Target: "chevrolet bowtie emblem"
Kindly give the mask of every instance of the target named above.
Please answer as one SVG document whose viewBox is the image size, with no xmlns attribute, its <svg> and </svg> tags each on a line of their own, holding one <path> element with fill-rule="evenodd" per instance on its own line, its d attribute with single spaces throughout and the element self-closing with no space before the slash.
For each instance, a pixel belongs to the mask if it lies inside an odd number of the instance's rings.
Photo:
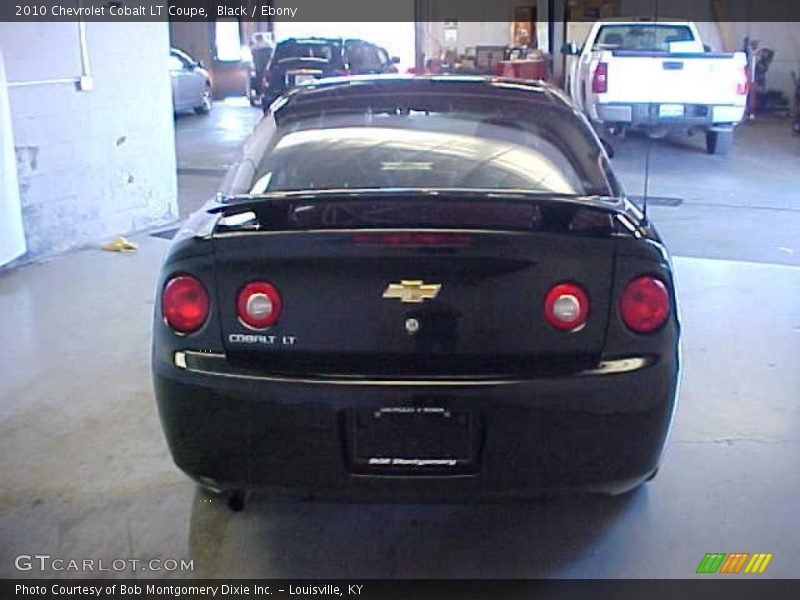
<svg viewBox="0 0 800 600">
<path fill-rule="evenodd" d="M 435 299 L 441 288 L 441 284 L 427 284 L 420 280 L 402 280 L 399 284 L 395 283 L 388 284 L 383 293 L 383 298 L 394 299 L 398 299 L 404 303 L 420 303 L 428 299 Z"/>
</svg>

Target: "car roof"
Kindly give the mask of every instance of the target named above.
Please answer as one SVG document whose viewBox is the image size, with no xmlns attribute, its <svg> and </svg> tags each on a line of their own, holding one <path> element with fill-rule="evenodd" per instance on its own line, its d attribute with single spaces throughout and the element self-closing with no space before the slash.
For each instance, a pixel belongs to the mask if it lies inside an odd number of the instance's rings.
<svg viewBox="0 0 800 600">
<path fill-rule="evenodd" d="M 279 42 L 278 45 L 295 43 L 296 44 L 321 44 L 319 45 L 331 44 L 354 43 L 374 46 L 377 45 L 359 38 L 335 38 L 313 37 L 307 37 L 305 38 L 288 38 Z"/>
<path fill-rule="evenodd" d="M 278 45 L 290 44 L 294 43 L 299 44 L 317 44 L 324 45 L 322 44 L 342 43 L 342 38 L 307 37 L 299 38 L 291 37 L 280 41 Z"/>
<path fill-rule="evenodd" d="M 650 16 L 631 16 L 627 17 L 607 17 L 596 21 L 599 23 L 610 23 L 639 24 L 639 23 L 657 25 L 688 25 L 691 23 L 685 19 L 673 18 L 668 18 L 661 16 L 656 17 Z"/>
<path fill-rule="evenodd" d="M 188 54 L 182 50 L 178 48 L 174 47 L 171 47 L 170 50 L 169 50 L 171 54 L 182 56 L 186 58 L 190 58 Z"/>
</svg>

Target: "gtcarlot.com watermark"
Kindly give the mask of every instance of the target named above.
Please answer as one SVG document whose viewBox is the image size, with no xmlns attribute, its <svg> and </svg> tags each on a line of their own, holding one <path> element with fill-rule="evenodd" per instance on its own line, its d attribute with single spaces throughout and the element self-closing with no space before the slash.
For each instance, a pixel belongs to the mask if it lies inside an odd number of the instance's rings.
<svg viewBox="0 0 800 600">
<path fill-rule="evenodd" d="M 22 554 L 15 557 L 14 564 L 16 569 L 20 571 L 29 571 L 34 570 L 63 572 L 150 572 L 157 573 L 194 570 L 193 559 L 154 558 L 150 559 L 124 558 L 108 559 L 94 558 L 71 559 L 59 557 L 54 557 L 48 554 Z"/>
</svg>

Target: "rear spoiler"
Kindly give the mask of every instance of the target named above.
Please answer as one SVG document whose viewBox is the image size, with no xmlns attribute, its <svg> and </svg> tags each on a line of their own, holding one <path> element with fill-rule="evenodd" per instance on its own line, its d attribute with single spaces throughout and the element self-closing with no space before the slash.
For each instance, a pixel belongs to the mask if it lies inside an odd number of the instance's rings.
<svg viewBox="0 0 800 600">
<path fill-rule="evenodd" d="M 452 188 L 437 189 L 419 188 L 376 188 L 374 189 L 342 189 L 275 192 L 260 194 L 242 194 L 228 195 L 221 193 L 217 196 L 216 203 L 207 211 L 226 214 L 231 210 L 243 207 L 255 207 L 268 203 L 283 201 L 296 201 L 320 203 L 332 203 L 344 201 L 357 202 L 367 202 L 389 199 L 408 201 L 436 200 L 440 202 L 467 201 L 475 202 L 502 201 L 516 203 L 547 202 L 597 208 L 614 212 L 624 212 L 627 207 L 625 198 L 596 195 L 575 195 L 500 188 L 496 189 Z"/>
<path fill-rule="evenodd" d="M 529 232 L 546 231 L 569 233 L 611 233 L 617 230 L 617 215 L 636 228 L 641 216 L 627 199 L 596 196 L 574 196 L 501 190 L 376 190 L 272 193 L 268 195 L 224 197 L 208 209 L 208 213 L 220 215 L 213 234 L 249 231 L 254 232 L 278 232 L 356 229 L 458 229 Z"/>
</svg>

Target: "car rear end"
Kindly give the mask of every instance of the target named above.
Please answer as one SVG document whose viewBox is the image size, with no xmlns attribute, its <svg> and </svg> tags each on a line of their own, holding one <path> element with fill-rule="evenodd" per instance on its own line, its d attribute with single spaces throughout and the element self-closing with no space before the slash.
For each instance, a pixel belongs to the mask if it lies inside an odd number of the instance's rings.
<svg viewBox="0 0 800 600">
<path fill-rule="evenodd" d="M 476 124 L 476 146 L 454 143 L 451 114 L 427 120 L 446 105 L 469 109 L 507 97 L 510 91 L 474 82 L 461 87 L 427 81 L 405 87 L 384 84 L 352 104 L 374 104 L 370 124 L 382 113 L 386 120 L 380 127 L 355 128 L 360 112 L 321 129 L 318 108 L 326 98 L 312 93 L 276 127 L 293 130 L 282 141 L 254 140 L 248 150 L 259 156 L 262 145 L 274 148 L 258 169 L 233 175 L 232 187 L 248 182 L 237 194 L 197 215 L 167 257 L 159 283 L 154 330 L 153 376 L 162 420 L 175 463 L 205 486 L 229 490 L 255 488 L 346 497 L 410 499 L 523 496 L 566 490 L 622 492 L 638 484 L 657 468 L 674 409 L 678 367 L 678 325 L 672 274 L 665 249 L 654 232 L 620 198 L 566 192 L 568 185 L 614 185 L 607 173 L 582 171 L 607 161 L 591 128 L 558 100 L 513 92 L 507 116 L 514 120 L 536 108 L 543 128 L 562 136 L 561 155 L 577 161 L 578 181 L 563 172 L 552 152 L 558 141 L 538 131 L 537 152 L 523 157 L 496 118 Z M 476 185 L 500 172 L 506 178 L 526 177 L 536 191 Z M 337 175 L 355 189 L 292 190 L 296 182 L 329 184 Z M 301 169 L 280 180 L 275 173 L 299 162 L 293 152 L 303 152 L 319 172 Z M 437 177 L 444 175 L 473 183 L 468 187 L 444 187 Z M 330 166 L 313 152 L 331 152 Z M 346 105 L 344 88 L 331 96 Z M 417 180 L 426 186 L 388 185 Z M 263 122 L 261 131 L 275 130 L 275 123 Z M 380 185 L 367 188 L 360 176 Z"/>
<path fill-rule="evenodd" d="M 265 82 L 264 102 L 265 108 L 282 94 L 300 84 L 322 78 L 344 74 L 345 68 L 342 58 L 342 44 L 341 40 L 314 38 L 308 39 L 294 39 L 286 40 L 278 44 L 268 67 L 264 72 L 263 78 Z"/>
</svg>

